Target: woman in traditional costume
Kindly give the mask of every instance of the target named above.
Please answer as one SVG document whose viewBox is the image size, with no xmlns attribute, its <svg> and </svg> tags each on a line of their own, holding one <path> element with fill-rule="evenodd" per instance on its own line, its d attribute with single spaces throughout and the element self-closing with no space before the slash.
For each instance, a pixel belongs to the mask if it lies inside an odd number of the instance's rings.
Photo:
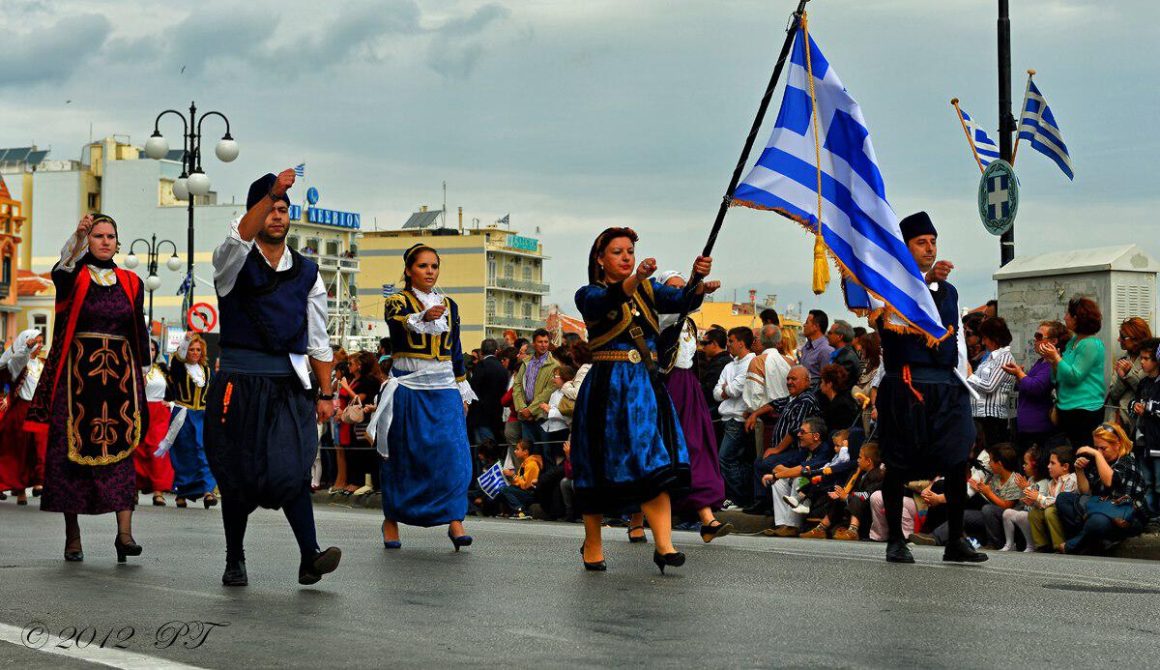
<svg viewBox="0 0 1160 670">
<path fill-rule="evenodd" d="M 676 409 L 689 455 L 690 473 L 690 486 L 686 495 L 674 501 L 674 509 L 680 513 L 696 513 L 701 523 L 699 531 L 702 540 L 706 543 L 729 534 L 733 529 L 732 525 L 717 520 L 714 513 L 720 509 L 725 499 L 725 487 L 718 456 L 718 447 L 709 408 L 696 373 L 693 368 L 697 345 L 698 329 L 691 318 L 687 318 L 678 341 L 678 347 L 672 370 L 666 375 L 666 387 Z M 677 271 L 666 271 L 658 277 L 659 283 L 667 287 L 682 289 L 687 285 L 684 279 Z M 662 329 L 675 326 L 679 315 L 662 315 L 659 321 Z M 706 289 L 711 292 L 719 288 L 719 282 L 706 282 Z"/>
<path fill-rule="evenodd" d="M 700 305 L 705 291 L 716 287 L 699 284 L 693 292 L 667 287 L 649 278 L 656 270 L 656 260 L 649 258 L 636 265 L 635 253 L 636 233 L 628 228 L 608 228 L 596 239 L 589 254 L 588 285 L 578 290 L 575 300 L 588 329 L 594 364 L 579 391 L 573 417 L 571 456 L 577 508 L 584 518 L 585 541 L 580 550 L 585 569 L 605 571 L 600 533 L 602 516 L 639 504 L 653 532 L 655 549 L 653 561 L 661 569 L 683 565 L 686 557 L 672 545 L 670 493 L 679 496 L 689 489 L 690 473 L 689 456 L 677 412 L 655 364 L 656 339 L 660 331 L 657 313 L 677 313 Z M 708 276 L 712 259 L 699 257 L 693 267 L 697 275 Z"/>
<path fill-rule="evenodd" d="M 459 305 L 436 289 L 441 260 L 435 249 L 418 243 L 404 252 L 404 290 L 387 299 L 385 313 L 393 350 L 393 367 L 367 431 L 381 455 L 382 500 L 385 519 L 382 526 L 384 546 L 389 549 L 400 548 L 398 523 L 428 527 L 449 524 L 448 535 L 456 550 L 473 543 L 462 524 L 468 508 L 467 492 L 472 476 L 471 454 L 466 430 L 465 405 L 477 399 L 466 380 L 460 340 Z"/>
<path fill-rule="evenodd" d="M 138 490 L 147 494 L 151 493 L 153 506 L 166 506 L 164 492 L 173 489 L 174 471 L 168 454 L 154 455 L 155 451 L 159 448 L 168 431 L 171 410 L 170 405 L 165 399 L 168 385 L 167 378 L 168 371 L 164 363 L 160 359 L 158 343 L 151 338 L 150 347 L 152 364 L 145 376 L 145 392 L 149 416 L 149 429 L 134 454 Z"/>
<path fill-rule="evenodd" d="M 163 455 L 168 451 L 174 472 L 173 488 L 177 507 L 185 508 L 188 500 L 202 498 L 205 509 L 215 506 L 218 502 L 214 492 L 216 482 L 206 457 L 203 433 L 207 389 L 211 373 L 205 362 L 205 341 L 194 332 L 187 332 L 169 366 L 167 399 L 173 403 L 168 432 L 157 453 Z"/>
<path fill-rule="evenodd" d="M 131 532 L 132 511 L 136 501 L 135 472 L 132 455 L 148 428 L 143 372 L 148 366 L 148 343 L 143 310 L 143 286 L 136 274 L 117 268 L 111 259 L 119 248 L 116 221 L 102 214 L 85 215 L 63 249 L 60 261 L 51 270 L 56 292 L 56 315 L 52 347 L 26 419 L 26 429 L 48 435 L 42 511 L 64 513 L 66 529 L 65 560 L 83 561 L 78 514 L 115 513 L 117 524 L 115 547 L 119 562 L 142 553 Z"/>
<path fill-rule="evenodd" d="M 24 430 L 25 419 L 43 370 L 43 362 L 39 359 L 44 339 L 38 329 L 28 329 L 18 334 L 11 348 L 0 355 L 0 368 L 11 381 L 9 394 L 0 408 L 0 491 L 9 491 L 16 496 L 17 505 L 27 505 L 27 488 L 32 487 L 35 495 L 39 495 L 43 482 L 43 468 L 47 442 L 45 433 L 29 433 Z"/>
</svg>

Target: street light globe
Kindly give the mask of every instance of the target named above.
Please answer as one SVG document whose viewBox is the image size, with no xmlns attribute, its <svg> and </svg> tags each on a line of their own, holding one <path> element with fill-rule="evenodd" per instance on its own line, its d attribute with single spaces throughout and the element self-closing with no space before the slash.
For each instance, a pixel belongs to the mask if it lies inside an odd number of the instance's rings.
<svg viewBox="0 0 1160 670">
<path fill-rule="evenodd" d="M 124 260 L 124 266 L 128 269 L 133 269 L 137 267 L 139 263 L 139 261 L 135 254 L 130 253 Z"/>
<path fill-rule="evenodd" d="M 151 274 L 146 278 L 145 283 L 146 289 L 150 291 L 154 291 L 160 287 L 161 281 L 159 277 L 155 274 Z"/>
<path fill-rule="evenodd" d="M 203 172 L 199 170 L 189 175 L 187 182 L 189 193 L 198 196 L 205 196 L 210 192 L 211 182 L 207 175 Z"/>
<path fill-rule="evenodd" d="M 168 154 L 169 148 L 167 141 L 156 129 L 153 134 L 147 141 L 145 145 L 145 152 L 151 159 L 159 160 L 163 158 Z"/>
<path fill-rule="evenodd" d="M 239 154 L 239 148 L 237 142 L 227 135 L 215 146 L 215 154 L 219 160 L 226 163 L 231 162 L 236 159 Z"/>
<path fill-rule="evenodd" d="M 181 266 L 181 262 L 180 258 L 176 255 L 172 255 L 166 262 L 166 266 L 169 270 L 174 271 L 179 270 Z"/>
<path fill-rule="evenodd" d="M 173 183 L 172 190 L 174 197 L 179 201 L 184 201 L 189 199 L 189 191 L 187 178 L 183 177 L 180 177 Z"/>
</svg>

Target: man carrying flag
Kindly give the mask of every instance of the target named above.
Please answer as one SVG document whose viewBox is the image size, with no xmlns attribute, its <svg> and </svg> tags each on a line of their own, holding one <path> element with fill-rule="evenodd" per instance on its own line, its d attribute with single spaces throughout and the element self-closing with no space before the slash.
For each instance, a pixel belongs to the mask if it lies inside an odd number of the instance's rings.
<svg viewBox="0 0 1160 670">
<path fill-rule="evenodd" d="M 898 332 L 881 315 L 873 324 L 880 334 L 885 375 L 877 395 L 879 443 L 887 468 L 882 491 L 888 526 L 886 561 L 900 563 L 914 563 L 902 530 L 903 493 L 906 482 L 934 473 L 943 475 L 950 538 L 943 554 L 943 561 L 980 562 L 987 560 L 986 554 L 976 552 L 962 535 L 969 453 L 975 437 L 968 390 L 956 372 L 963 354 L 957 337 L 946 338 L 932 349 L 921 335 Z M 917 212 L 899 222 L 903 239 L 919 268 L 923 272 L 942 323 L 948 330 L 959 327 L 958 291 L 946 280 L 954 265 L 948 261 L 937 261 L 937 231 L 926 212 Z"/>
</svg>

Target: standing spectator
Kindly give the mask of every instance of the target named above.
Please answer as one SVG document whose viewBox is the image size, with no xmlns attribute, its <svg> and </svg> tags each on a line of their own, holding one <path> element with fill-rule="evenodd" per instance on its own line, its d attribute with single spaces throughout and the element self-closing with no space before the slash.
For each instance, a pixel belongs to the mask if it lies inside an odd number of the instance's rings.
<svg viewBox="0 0 1160 670">
<path fill-rule="evenodd" d="M 1153 336 L 1148 323 L 1140 317 L 1130 317 L 1122 323 L 1119 330 L 1119 345 L 1127 355 L 1117 360 L 1113 365 L 1113 375 L 1107 391 L 1107 406 L 1115 406 L 1115 409 L 1108 408 L 1107 417 L 1123 426 L 1129 435 L 1134 434 L 1135 415 L 1131 412 L 1138 384 L 1145 377 L 1140 361 L 1143 343 Z"/>
<path fill-rule="evenodd" d="M 711 328 L 702 335 L 701 346 L 705 359 L 700 368 L 700 383 L 710 410 L 710 416 L 716 427 L 716 435 L 719 445 L 723 437 L 720 420 L 719 406 L 720 402 L 714 398 L 714 390 L 718 383 L 722 372 L 732 359 L 727 349 L 727 333 L 721 328 Z"/>
<path fill-rule="evenodd" d="M 744 395 L 748 411 L 752 412 L 775 400 L 789 395 L 786 381 L 791 366 L 778 350 L 782 337 L 781 330 L 778 326 L 770 324 L 762 327 L 760 334 L 760 339 L 764 348 L 761 354 L 752 359 L 747 374 Z"/>
<path fill-rule="evenodd" d="M 1138 465 L 1131 452 L 1132 446 L 1121 426 L 1103 423 L 1094 430 L 1091 436 L 1094 446 L 1083 446 L 1076 450 L 1074 466 L 1077 478 L 1077 492 L 1060 494 L 1056 499 L 1059 517 L 1069 539 L 1056 547 L 1060 553 L 1077 553 L 1091 549 L 1102 550 L 1107 544 L 1116 543 L 1141 531 L 1145 493 L 1143 480 Z"/>
<path fill-rule="evenodd" d="M 807 340 L 806 344 L 800 350 L 800 361 L 809 373 L 811 388 L 816 388 L 820 380 L 821 368 L 830 362 L 833 348 L 828 342 L 826 337 L 829 321 L 827 314 L 820 309 L 810 310 L 802 331 Z"/>
<path fill-rule="evenodd" d="M 1154 526 L 1160 514 L 1160 365 L 1157 361 L 1160 339 L 1150 338 L 1143 343 L 1139 355 L 1139 359 L 1144 375 L 1137 388 L 1133 411 L 1136 421 L 1135 455 L 1143 476 L 1146 489 L 1147 514 L 1152 520 L 1150 525 Z"/>
<path fill-rule="evenodd" d="M 982 343 L 981 339 L 977 333 L 977 328 L 986 318 L 982 312 L 972 312 L 965 315 L 962 320 L 968 356 L 968 362 L 972 370 L 977 368 L 981 363 L 987 354 L 986 350 Z"/>
<path fill-rule="evenodd" d="M 515 347 L 517 340 L 517 333 L 513 330 L 508 329 L 503 332 L 503 338 L 505 342 L 505 347 Z"/>
<path fill-rule="evenodd" d="M 379 342 L 377 363 L 380 365 L 380 369 L 385 375 L 391 358 L 392 350 L 391 342 L 389 337 L 382 337 Z"/>
<path fill-rule="evenodd" d="M 1047 448 L 1046 440 L 1056 431 L 1051 418 L 1054 388 L 1051 363 L 1041 356 L 1045 345 L 1049 344 L 1058 350 L 1061 341 L 1067 334 L 1067 329 L 1062 323 L 1055 321 L 1045 321 L 1040 323 L 1034 337 L 1035 350 L 1041 357 L 1026 371 L 1012 360 L 1003 365 L 1003 370 L 1016 378 L 1015 386 L 1018 396 L 1016 427 L 1016 446 L 1025 453 L 1032 445 L 1038 445 L 1043 449 Z"/>
<path fill-rule="evenodd" d="M 1098 305 L 1089 298 L 1075 297 L 1068 304 L 1064 323 L 1075 335 L 1061 353 L 1054 345 L 1044 344 L 1041 354 L 1053 367 L 1053 377 L 1057 390 L 1058 426 L 1074 447 L 1090 441 L 1091 432 L 1101 423 L 1103 417 L 1105 348 L 1101 340 L 1095 336 L 1101 328 L 1102 316 Z"/>
<path fill-rule="evenodd" d="M 1016 381 L 1014 375 L 1004 370 L 1004 366 L 1015 363 L 1009 347 L 1013 338 L 1004 319 L 997 317 L 983 321 L 976 330 L 989 355 L 985 359 L 967 380 L 968 385 L 976 391 L 978 398 L 972 398 L 972 415 L 982 427 L 986 447 L 1009 441 L 1009 398 Z"/>
<path fill-rule="evenodd" d="M 786 359 L 791 366 L 799 364 L 798 345 L 798 332 L 791 327 L 785 326 L 781 328 L 782 338 L 778 350 Z"/>
<path fill-rule="evenodd" d="M 751 351 L 754 336 L 749 328 L 737 327 L 728 332 L 728 350 L 733 359 L 722 371 L 713 393 L 714 400 L 718 402 L 724 435 L 718 451 L 728 499 L 743 507 L 750 502 L 750 491 L 747 465 L 753 454 L 752 436 L 745 430 L 745 414 L 747 410 L 743 394 L 750 363 L 756 357 Z"/>
<path fill-rule="evenodd" d="M 771 325 L 780 327 L 780 318 L 777 312 L 772 308 L 766 308 L 760 312 L 759 317 L 763 326 Z"/>
<path fill-rule="evenodd" d="M 830 328 L 827 334 L 827 342 L 834 350 L 831 355 L 831 362 L 838 364 L 846 369 L 849 382 L 852 386 L 859 379 L 862 373 L 862 360 L 853 346 L 854 338 L 854 331 L 851 325 L 843 320 L 836 320 Z"/>
<path fill-rule="evenodd" d="M 532 347 L 534 352 L 521 367 L 515 378 L 513 388 L 513 404 L 521 422 L 522 437 L 532 444 L 533 453 L 541 453 L 545 439 L 540 422 L 547 416 L 541 406 L 548 401 L 554 389 L 552 379 L 559 364 L 550 353 L 550 333 L 545 329 L 537 329 L 533 335 Z"/>
<path fill-rule="evenodd" d="M 575 369 L 567 365 L 559 365 L 554 372 L 552 379 L 553 391 L 548 401 L 539 405 L 545 414 L 545 418 L 541 426 L 546 442 L 542 451 L 547 458 L 543 459 L 546 464 L 553 465 L 562 457 L 562 445 L 568 438 L 570 430 L 573 402 L 565 400 L 563 385 L 574 379 Z"/>
<path fill-rule="evenodd" d="M 879 336 L 875 331 L 855 338 L 854 346 L 862 361 L 862 373 L 856 382 L 852 390 L 856 400 L 859 400 L 862 406 L 862 428 L 869 436 L 872 421 L 874 380 L 878 373 L 881 366 L 881 348 Z"/>
<path fill-rule="evenodd" d="M 471 386 L 479 400 L 469 406 L 468 421 L 473 444 L 478 444 L 488 438 L 498 441 L 504 437 L 504 429 L 502 399 L 511 381 L 511 375 L 497 356 L 498 352 L 498 343 L 493 339 L 489 338 L 482 341 L 480 349 L 482 356 L 470 381 Z"/>
<path fill-rule="evenodd" d="M 588 344 L 581 340 L 571 344 L 570 351 L 572 360 L 576 367 L 576 372 L 573 379 L 565 383 L 563 389 L 565 397 L 574 402 L 586 376 L 592 365 L 592 355 Z"/>
</svg>

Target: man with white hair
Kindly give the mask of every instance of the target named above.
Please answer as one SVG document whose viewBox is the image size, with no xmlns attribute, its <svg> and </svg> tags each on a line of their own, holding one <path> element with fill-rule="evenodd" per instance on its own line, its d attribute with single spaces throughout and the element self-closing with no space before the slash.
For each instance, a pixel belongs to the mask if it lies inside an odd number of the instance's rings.
<svg viewBox="0 0 1160 670">
<path fill-rule="evenodd" d="M 764 350 L 750 362 L 744 389 L 744 397 L 749 412 L 755 412 L 762 406 L 789 395 L 787 380 L 791 366 L 778 350 L 782 337 L 780 328 L 776 325 L 767 324 L 760 330 L 760 341 Z"/>
</svg>

